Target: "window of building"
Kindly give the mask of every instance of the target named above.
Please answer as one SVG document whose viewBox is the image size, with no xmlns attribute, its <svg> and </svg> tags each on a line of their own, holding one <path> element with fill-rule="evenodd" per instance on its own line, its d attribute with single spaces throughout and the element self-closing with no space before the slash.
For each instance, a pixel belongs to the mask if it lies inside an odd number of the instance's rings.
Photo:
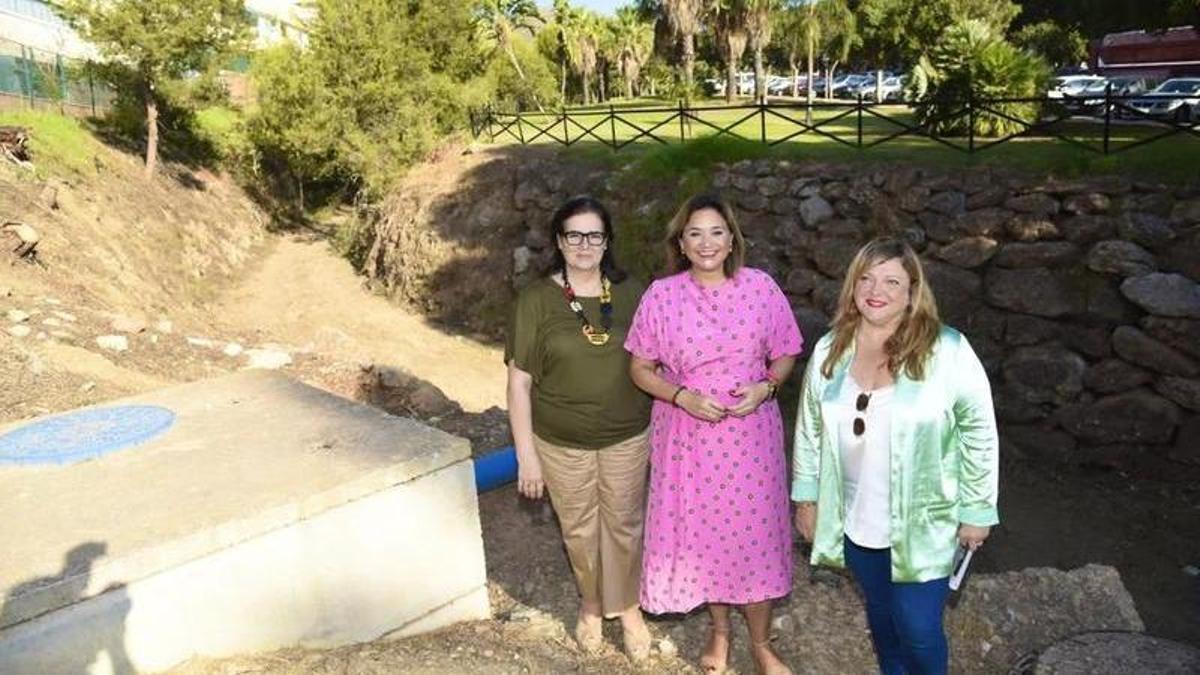
<svg viewBox="0 0 1200 675">
<path fill-rule="evenodd" d="M 47 3 L 41 0 L 0 0 L 0 11 L 57 25 L 66 26 L 65 22 L 55 13 Z"/>
</svg>

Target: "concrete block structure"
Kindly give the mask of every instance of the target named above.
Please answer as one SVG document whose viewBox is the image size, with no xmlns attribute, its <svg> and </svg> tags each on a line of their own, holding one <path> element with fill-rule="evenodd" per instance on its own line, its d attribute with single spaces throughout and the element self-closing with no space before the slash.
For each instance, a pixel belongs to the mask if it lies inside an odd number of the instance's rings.
<svg viewBox="0 0 1200 675">
<path fill-rule="evenodd" d="M 155 672 L 197 655 L 219 656 L 297 646 L 323 647 L 423 631 L 489 614 L 481 533 L 468 444 L 464 440 L 303 385 L 277 373 L 247 372 L 130 398 L 113 404 L 160 406 L 175 414 L 172 426 L 141 444 L 67 466 L 0 464 L 0 674 Z"/>
</svg>

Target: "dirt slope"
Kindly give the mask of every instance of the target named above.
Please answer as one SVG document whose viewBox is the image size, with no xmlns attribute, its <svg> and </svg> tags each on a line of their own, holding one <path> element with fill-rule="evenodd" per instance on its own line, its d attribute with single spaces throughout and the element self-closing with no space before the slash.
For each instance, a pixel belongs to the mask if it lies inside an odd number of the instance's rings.
<svg viewBox="0 0 1200 675">
<path fill-rule="evenodd" d="M 424 320 L 364 290 L 349 263 L 337 256 L 320 236 L 267 233 L 268 218 L 230 178 L 168 162 L 152 181 L 142 179 L 140 159 L 104 145 L 82 129 L 73 127 L 69 161 L 53 153 L 63 149 L 39 145 L 34 127 L 34 170 L 0 160 L 0 218 L 28 223 L 39 230 L 42 267 L 13 261 L 7 250 L 0 251 L 0 424 L 245 368 L 254 349 L 276 355 L 292 375 L 345 396 L 358 394 L 360 366 L 371 363 L 404 369 L 442 389 L 469 413 L 503 404 L 503 367 L 499 350 L 431 328 Z"/>
<path fill-rule="evenodd" d="M 383 298 L 369 294 L 347 262 L 333 255 L 324 240 L 300 237 L 282 237 L 275 241 L 271 253 L 253 265 L 254 271 L 219 299 L 215 313 L 231 325 L 266 335 L 285 336 L 289 342 L 341 361 L 384 364 L 405 369 L 438 387 L 469 412 L 479 412 L 493 406 L 504 406 L 504 369 L 500 350 L 462 337 L 449 335 Z"/>
</svg>

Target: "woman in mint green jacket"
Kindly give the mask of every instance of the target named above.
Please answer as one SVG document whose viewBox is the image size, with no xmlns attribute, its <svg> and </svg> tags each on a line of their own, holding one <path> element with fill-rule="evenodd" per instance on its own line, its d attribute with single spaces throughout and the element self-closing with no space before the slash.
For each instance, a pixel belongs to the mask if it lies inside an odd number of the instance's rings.
<svg viewBox="0 0 1200 675">
<path fill-rule="evenodd" d="M 918 256 L 902 239 L 880 238 L 865 245 L 850 264 L 830 331 L 815 347 L 806 372 L 796 426 L 792 498 L 797 503 L 796 526 L 805 539 L 813 542 L 812 563 L 849 567 L 863 589 L 871 635 L 882 673 L 946 673 L 949 654 L 941 620 L 956 546 L 978 549 L 997 520 L 998 440 L 988 377 L 963 334 L 942 324 Z"/>
</svg>

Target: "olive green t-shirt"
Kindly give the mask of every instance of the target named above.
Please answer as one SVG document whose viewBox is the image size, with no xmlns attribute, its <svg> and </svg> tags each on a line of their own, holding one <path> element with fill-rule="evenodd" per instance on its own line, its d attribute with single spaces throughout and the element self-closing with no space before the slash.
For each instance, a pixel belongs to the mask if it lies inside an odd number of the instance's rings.
<svg viewBox="0 0 1200 675">
<path fill-rule="evenodd" d="M 519 295 L 515 303 L 506 342 L 505 361 L 532 375 L 532 419 L 534 434 L 550 443 L 574 448 L 597 449 L 624 441 L 643 431 L 649 423 L 650 398 L 634 385 L 629 375 L 630 355 L 624 348 L 624 342 L 639 300 L 646 286 L 630 278 L 612 286 L 613 323 L 609 340 L 603 347 L 590 344 L 581 331 L 582 323 L 568 305 L 561 286 L 549 278 L 541 278 L 529 284 Z M 585 315 L 592 326 L 601 327 L 600 298 L 578 296 Z"/>
</svg>

